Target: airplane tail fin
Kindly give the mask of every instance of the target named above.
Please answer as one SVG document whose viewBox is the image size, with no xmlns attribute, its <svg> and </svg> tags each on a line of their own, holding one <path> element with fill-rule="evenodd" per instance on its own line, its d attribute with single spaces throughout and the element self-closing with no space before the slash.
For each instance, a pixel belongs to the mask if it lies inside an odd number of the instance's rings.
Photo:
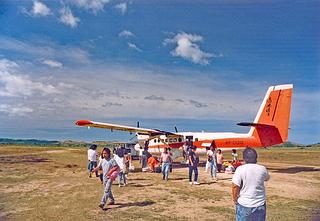
<svg viewBox="0 0 320 221">
<path fill-rule="evenodd" d="M 251 127 L 249 134 L 253 136 L 259 140 L 262 146 L 269 146 L 287 141 L 288 137 L 288 132 L 290 117 L 291 102 L 292 98 L 292 94 L 293 84 L 288 84 L 284 85 L 271 86 L 268 90 L 264 99 L 260 107 L 254 122 L 250 125 Z"/>
</svg>

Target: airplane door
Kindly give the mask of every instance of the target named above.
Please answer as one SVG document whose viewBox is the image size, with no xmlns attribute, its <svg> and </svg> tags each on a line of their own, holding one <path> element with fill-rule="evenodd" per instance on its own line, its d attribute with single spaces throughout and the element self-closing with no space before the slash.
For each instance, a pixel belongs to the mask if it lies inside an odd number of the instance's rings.
<svg viewBox="0 0 320 221">
<path fill-rule="evenodd" d="M 192 147 L 193 137 L 193 136 L 186 136 L 186 146 L 190 147 L 191 145 Z"/>
</svg>

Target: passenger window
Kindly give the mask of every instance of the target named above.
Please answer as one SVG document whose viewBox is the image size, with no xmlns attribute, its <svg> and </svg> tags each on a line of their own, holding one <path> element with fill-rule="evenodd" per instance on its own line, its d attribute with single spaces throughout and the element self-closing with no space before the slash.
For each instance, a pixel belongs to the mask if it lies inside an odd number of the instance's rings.
<svg viewBox="0 0 320 221">
<path fill-rule="evenodd" d="M 196 143 L 198 140 L 198 138 L 195 138 Z"/>
<path fill-rule="evenodd" d="M 178 138 L 178 142 L 182 142 L 182 139 L 180 138 Z"/>
</svg>

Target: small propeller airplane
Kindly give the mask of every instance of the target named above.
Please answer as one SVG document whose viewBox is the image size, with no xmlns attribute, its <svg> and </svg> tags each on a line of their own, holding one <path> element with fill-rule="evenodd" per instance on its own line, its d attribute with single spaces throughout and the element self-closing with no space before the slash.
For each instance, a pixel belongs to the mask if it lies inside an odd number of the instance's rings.
<svg viewBox="0 0 320 221">
<path fill-rule="evenodd" d="M 270 146 L 283 143 L 288 140 L 288 134 L 293 84 L 282 85 L 270 86 L 253 122 L 241 122 L 236 125 L 250 127 L 249 133 L 240 133 L 224 132 L 220 133 L 204 132 L 178 132 L 176 128 L 176 132 L 172 132 L 155 129 L 148 129 L 144 128 L 127 126 L 108 123 L 104 123 L 87 120 L 78 120 L 75 124 L 79 126 L 93 127 L 98 128 L 123 131 L 127 131 L 131 133 L 136 133 L 138 142 L 135 146 L 136 151 L 137 150 L 147 146 L 149 151 L 153 153 L 163 151 L 164 148 L 169 147 L 175 152 L 175 150 L 180 150 L 187 144 L 191 142 L 195 146 L 197 147 L 197 152 L 205 152 L 214 140 L 216 147 L 223 150 L 230 149 L 239 149 L 249 147 L 257 148 Z"/>
</svg>

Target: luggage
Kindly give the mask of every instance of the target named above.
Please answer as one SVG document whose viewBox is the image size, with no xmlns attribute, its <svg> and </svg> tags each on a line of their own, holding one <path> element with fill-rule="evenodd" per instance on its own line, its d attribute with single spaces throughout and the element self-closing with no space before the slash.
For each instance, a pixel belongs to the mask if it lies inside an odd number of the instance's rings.
<svg viewBox="0 0 320 221">
<path fill-rule="evenodd" d="M 155 173 L 161 173 L 162 171 L 161 172 L 161 167 L 155 167 L 154 170 Z"/>
</svg>

